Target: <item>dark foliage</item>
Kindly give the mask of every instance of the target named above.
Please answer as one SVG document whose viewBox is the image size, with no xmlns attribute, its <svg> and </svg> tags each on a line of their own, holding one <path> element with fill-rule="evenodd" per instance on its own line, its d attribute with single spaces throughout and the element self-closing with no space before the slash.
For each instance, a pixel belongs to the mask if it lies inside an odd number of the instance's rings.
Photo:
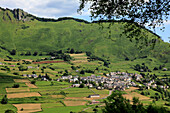
<svg viewBox="0 0 170 113">
<path fill-rule="evenodd" d="M 1 104 L 7 104 L 8 103 L 8 99 L 6 94 L 1 101 Z"/>
<path fill-rule="evenodd" d="M 16 55 L 16 50 L 13 49 L 10 53 L 12 55 Z"/>
<path fill-rule="evenodd" d="M 132 104 L 130 104 L 130 101 L 124 98 L 123 97 L 121 93 L 119 92 L 113 92 L 112 95 L 107 98 L 107 100 L 105 100 L 105 105 L 106 103 L 105 109 L 103 109 L 103 113 L 168 113 L 167 109 L 164 109 L 166 108 L 156 106 L 150 105 L 147 107 L 146 107 L 141 103 L 140 103 L 139 99 L 134 97 L 132 102 L 134 103 Z"/>
<path fill-rule="evenodd" d="M 6 110 L 5 113 L 16 113 L 12 110 Z"/>
<path fill-rule="evenodd" d="M 151 29 L 155 29 L 156 26 L 160 26 L 164 25 L 164 21 L 168 20 L 169 13 L 170 1 L 168 0 L 120 0 L 80 0 L 80 5 L 78 11 L 81 14 L 85 7 L 85 6 L 89 6 L 89 7 L 91 14 L 91 19 L 94 20 L 99 20 L 98 23 L 102 23 L 103 21 L 107 21 L 112 22 L 113 25 L 115 21 L 119 20 L 123 21 L 127 21 L 129 22 L 125 23 L 123 28 L 124 32 L 123 33 L 131 40 L 133 38 L 137 39 L 136 40 L 138 44 L 140 39 L 140 42 L 141 40 L 140 47 L 145 44 L 146 46 L 153 45 L 158 41 L 155 39 L 148 40 L 147 35 L 143 33 L 141 29 L 136 27 L 139 26 L 145 28 L 144 26 L 148 25 L 150 28 Z M 164 26 L 160 28 L 162 29 L 161 30 L 165 28 Z M 87 3 L 90 3 L 90 5 L 87 5 Z M 140 35 L 140 37 L 136 37 Z"/>
<path fill-rule="evenodd" d="M 14 83 L 13 88 L 19 88 L 21 86 L 19 84 L 15 84 Z"/>
<path fill-rule="evenodd" d="M 30 82 L 32 83 L 30 84 L 35 84 L 37 82 L 34 80 Z"/>
</svg>

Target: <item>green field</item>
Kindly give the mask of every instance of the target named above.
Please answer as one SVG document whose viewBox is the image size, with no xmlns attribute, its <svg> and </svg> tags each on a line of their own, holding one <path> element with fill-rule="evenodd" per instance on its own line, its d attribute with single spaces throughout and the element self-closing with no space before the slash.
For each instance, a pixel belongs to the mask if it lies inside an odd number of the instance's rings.
<svg viewBox="0 0 170 113">
<path fill-rule="evenodd" d="M 154 74 L 158 77 L 157 80 L 170 77 L 170 44 L 164 42 L 157 36 L 148 30 L 141 28 L 142 32 L 136 39 L 132 39 L 132 43 L 125 35 L 120 36 L 122 33 L 122 29 L 125 24 L 124 22 L 116 22 L 108 29 L 109 23 L 103 23 L 104 28 L 101 30 L 101 26 L 96 23 L 87 23 L 83 21 L 79 22 L 71 17 L 71 19 L 59 20 L 55 22 L 46 22 L 30 15 L 29 16 L 34 19 L 27 21 L 18 21 L 10 10 L 0 10 L 0 63 L 5 64 L 0 66 L 0 101 L 6 95 L 15 94 L 15 96 L 22 92 L 22 96 L 26 93 L 30 93 L 29 97 L 8 98 L 8 104 L 0 104 L 0 113 L 4 113 L 8 109 L 14 110 L 16 112 L 18 109 L 11 104 L 40 104 L 42 111 L 37 113 L 52 113 L 56 112 L 59 113 L 80 112 L 85 109 L 88 108 L 85 112 L 94 112 L 94 107 L 101 113 L 103 107 L 96 108 L 96 105 L 101 105 L 102 103 L 94 105 L 88 105 L 93 99 L 87 97 L 94 94 L 98 94 L 102 97 L 95 100 L 103 102 L 103 99 L 109 95 L 109 90 L 106 89 L 100 90 L 93 88 L 89 89 L 88 87 L 80 88 L 74 88 L 70 86 L 74 83 L 69 83 L 68 80 L 60 80 L 61 77 L 69 75 L 83 77 L 94 75 L 106 77 L 105 74 L 118 71 L 122 72 L 143 74 L 148 75 Z M 54 60 L 50 58 L 54 55 L 49 55 L 50 52 L 56 55 L 53 56 L 62 55 L 70 55 L 72 59 L 68 61 L 63 58 L 59 58 Z M 148 90 L 143 90 L 144 93 L 150 93 L 147 97 L 151 98 L 156 95 L 161 95 L 161 92 L 150 89 Z M 154 103 L 155 105 L 162 106 L 169 108 L 165 103 L 169 102 L 167 97 L 166 100 L 160 99 Z M 134 68 L 138 64 L 146 67 L 151 71 L 140 71 Z M 15 83 L 14 79 L 27 79 L 33 87 L 29 86 L 25 82 L 19 83 Z M 58 63 L 53 63 L 33 64 L 37 61 L 65 61 Z M 145 45 L 152 43 L 150 41 L 158 38 L 158 41 L 154 47 L 148 46 Z M 146 42 L 143 40 L 139 40 L 139 43 L 136 43 L 137 39 L 144 35 L 144 34 L 148 36 Z M 73 55 L 69 53 L 72 48 L 75 51 L 80 51 L 83 53 Z M 34 74 L 40 77 L 36 78 L 26 77 L 22 77 L 23 74 L 29 75 Z M 14 85 L 19 84 L 19 89 L 9 89 L 10 92 L 6 92 L 6 88 L 12 88 Z M 143 100 L 144 105 L 152 104 L 153 102 L 149 100 Z M 41 75 L 42 76 L 48 76 L 49 80 L 45 81 L 41 80 Z M 142 90 L 136 90 L 134 91 L 140 94 Z M 134 80 L 135 83 L 144 85 L 141 83 Z M 73 106 L 76 102 L 81 105 Z M 10 54 L 14 51 L 16 51 L 14 55 Z M 32 96 L 35 92 L 38 96 Z M 30 61 L 27 64 L 24 60 Z M 87 55 L 89 51 L 92 55 Z M 146 81 L 150 77 L 146 76 Z M 36 81 L 35 84 L 30 82 Z M 142 46 L 141 50 L 138 46 Z M 166 67 L 166 71 L 162 69 Z M 32 54 L 37 53 L 37 56 Z M 82 106 L 80 102 L 84 103 Z M 27 53 L 31 53 L 28 56 Z M 110 63 L 107 65 L 104 63 Z M 24 90 L 26 91 L 19 91 Z"/>
<path fill-rule="evenodd" d="M 7 54 L 15 59 L 37 59 L 41 57 L 37 56 L 33 58 L 28 56 L 24 57 L 19 54 L 24 53 L 30 52 L 32 54 L 35 52 L 44 54 L 55 51 L 61 50 L 65 51 L 69 48 L 73 48 L 76 50 L 87 52 L 88 51 L 99 57 L 101 57 L 111 61 L 111 62 L 115 63 L 115 61 L 121 61 L 127 58 L 134 61 L 138 59 L 143 58 L 142 60 L 146 61 L 144 57 L 147 56 L 148 58 L 153 60 L 152 63 L 153 63 L 155 58 L 156 62 L 158 60 L 168 63 L 169 55 L 169 44 L 164 42 L 159 39 L 159 43 L 156 44 L 153 50 L 151 46 L 145 47 L 145 42 L 140 41 L 143 43 L 143 49 L 137 48 L 136 42 L 134 39 L 132 43 L 124 34 L 121 38 L 120 35 L 123 29 L 120 29 L 124 26 L 124 22 L 115 22 L 111 27 L 111 39 L 107 37 L 109 37 L 109 31 L 110 31 L 107 27 L 110 23 L 103 23 L 104 28 L 101 30 L 99 25 L 96 23 L 89 24 L 82 22 L 78 22 L 73 19 L 64 20 L 55 22 L 47 22 L 39 21 L 35 19 L 31 21 L 24 21 L 26 22 L 19 21 L 14 17 L 12 12 L 8 10 L 0 11 L 0 44 L 1 44 L 0 48 L 1 52 L 0 57 L 6 58 Z M 148 37 L 148 43 L 152 39 L 159 38 L 146 29 L 143 29 L 141 35 L 147 33 Z M 16 52 L 17 56 L 11 56 L 8 53 L 13 50 L 17 50 Z"/>
</svg>

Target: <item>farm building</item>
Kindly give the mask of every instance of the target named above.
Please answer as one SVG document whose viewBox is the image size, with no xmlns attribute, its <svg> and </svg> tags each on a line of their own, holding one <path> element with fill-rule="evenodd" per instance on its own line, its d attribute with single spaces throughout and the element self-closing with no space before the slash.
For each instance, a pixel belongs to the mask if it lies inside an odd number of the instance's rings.
<svg viewBox="0 0 170 113">
<path fill-rule="evenodd" d="M 79 84 L 73 84 L 72 87 L 79 87 L 81 85 Z"/>
<path fill-rule="evenodd" d="M 94 94 L 96 95 L 90 95 L 87 97 L 91 98 L 100 97 L 100 95 L 98 94 Z"/>
</svg>

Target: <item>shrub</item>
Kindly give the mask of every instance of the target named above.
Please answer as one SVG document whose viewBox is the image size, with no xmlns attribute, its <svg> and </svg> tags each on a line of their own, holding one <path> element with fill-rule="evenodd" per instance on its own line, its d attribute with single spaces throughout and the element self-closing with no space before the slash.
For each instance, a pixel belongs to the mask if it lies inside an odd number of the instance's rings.
<svg viewBox="0 0 170 113">
<path fill-rule="evenodd" d="M 12 73 L 15 75 L 19 75 L 19 73 L 17 72 Z"/>
<path fill-rule="evenodd" d="M 60 94 L 66 96 L 66 93 L 63 91 L 61 91 Z"/>
<path fill-rule="evenodd" d="M 8 99 L 6 94 L 1 101 L 1 104 L 7 104 L 8 103 Z"/>
<path fill-rule="evenodd" d="M 35 84 L 37 82 L 34 80 L 30 82 L 32 83 L 30 84 Z"/>
<path fill-rule="evenodd" d="M 79 88 L 84 88 L 84 84 L 82 84 L 84 83 L 80 84 Z"/>
<path fill-rule="evenodd" d="M 19 88 L 21 86 L 19 84 L 15 84 L 14 83 L 13 88 Z"/>
<path fill-rule="evenodd" d="M 85 71 L 83 70 L 81 70 L 80 74 L 85 74 Z"/>
<path fill-rule="evenodd" d="M 16 113 L 12 110 L 6 110 L 5 113 Z"/>
<path fill-rule="evenodd" d="M 23 111 L 24 109 L 22 107 L 20 111 Z"/>
</svg>

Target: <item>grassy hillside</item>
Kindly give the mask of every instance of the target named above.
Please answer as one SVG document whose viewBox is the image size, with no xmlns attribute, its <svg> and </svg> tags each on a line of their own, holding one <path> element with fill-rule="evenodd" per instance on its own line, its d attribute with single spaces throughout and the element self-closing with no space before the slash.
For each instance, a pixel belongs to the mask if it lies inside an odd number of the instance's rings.
<svg viewBox="0 0 170 113">
<path fill-rule="evenodd" d="M 112 61 L 119 60 L 124 60 L 127 56 L 131 60 L 137 59 L 146 56 L 155 57 L 155 58 L 167 63 L 170 57 L 170 51 L 169 44 L 159 40 L 154 49 L 151 49 L 151 47 L 143 47 L 143 49 L 138 49 L 136 46 L 135 39 L 132 43 L 126 36 L 119 37 L 122 32 L 121 28 L 123 28 L 123 22 L 118 22 L 111 26 L 109 30 L 107 27 L 110 23 L 103 23 L 104 28 L 100 30 L 100 26 L 96 23 L 90 24 L 86 22 L 78 22 L 78 20 L 72 19 L 64 20 L 53 22 L 45 22 L 41 19 L 36 17 L 36 18 L 31 15 L 33 19 L 29 19 L 29 21 L 25 21 L 24 19 L 20 20 L 15 17 L 14 13 L 10 10 L 4 10 L 0 9 L 0 49 L 1 53 L 0 57 L 4 57 L 10 52 L 8 51 L 16 50 L 19 56 L 22 52 L 25 53 L 29 51 L 32 53 L 34 52 L 38 52 L 38 54 L 42 52 L 46 52 L 60 50 L 65 50 L 68 48 L 73 48 L 76 50 L 80 50 L 85 52 L 89 51 L 96 55 L 96 56 L 103 57 Z M 145 29 L 143 29 L 143 33 L 147 33 L 149 38 L 150 39 L 154 39 L 159 38 L 153 34 Z M 26 18 L 25 14 L 20 9 L 18 14 L 24 14 L 18 16 L 21 17 Z M 109 32 L 111 28 L 111 39 L 109 39 Z"/>
</svg>

